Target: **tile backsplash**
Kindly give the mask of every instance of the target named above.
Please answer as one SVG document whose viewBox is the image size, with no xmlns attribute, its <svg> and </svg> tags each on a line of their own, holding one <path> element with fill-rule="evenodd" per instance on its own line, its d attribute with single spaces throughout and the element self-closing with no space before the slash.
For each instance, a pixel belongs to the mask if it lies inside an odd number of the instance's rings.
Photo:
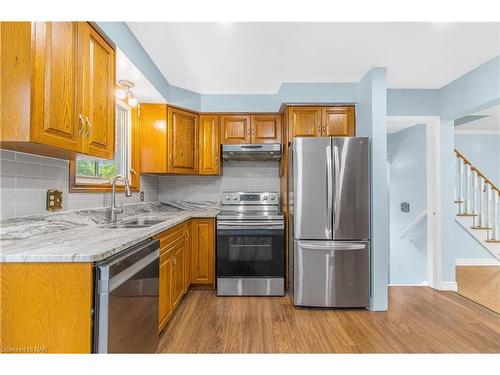
<svg viewBox="0 0 500 375">
<path fill-rule="evenodd" d="M 9 217 L 15 217 L 46 213 L 45 207 L 46 191 L 50 189 L 60 189 L 63 193 L 63 210 L 72 210 L 90 208 L 108 207 L 110 203 L 110 193 L 68 193 L 69 170 L 68 161 L 64 160 L 4 150 L 0 150 L 0 213 L 2 218 Z M 141 175 L 140 190 L 145 192 L 145 201 L 150 202 L 158 201 L 158 177 L 150 175 Z M 140 202 L 139 193 L 134 192 L 132 197 L 126 198 L 122 192 L 117 195 L 117 202 L 127 204 Z"/>
<path fill-rule="evenodd" d="M 279 191 L 279 162 L 275 161 L 256 162 L 246 161 L 225 161 L 223 164 L 223 176 L 160 176 L 159 193 L 160 201 L 179 200 L 206 201 L 219 201 L 221 196 L 222 191 L 232 190 L 241 191 Z"/>
<path fill-rule="evenodd" d="M 69 170 L 68 161 L 64 160 L 4 150 L 0 150 L 0 214 L 2 218 L 23 216 L 47 213 L 45 209 L 46 190 L 51 189 L 60 189 L 63 193 L 63 211 L 93 208 L 110 207 L 110 193 L 68 193 Z M 145 192 L 145 202 L 180 200 L 203 201 L 219 201 L 222 191 L 231 190 L 256 191 L 258 190 L 279 191 L 279 162 L 274 161 L 260 162 L 248 162 L 230 161 L 223 163 L 223 176 L 167 176 L 141 175 L 140 190 Z M 132 197 L 126 198 L 122 192 L 117 195 L 117 202 L 128 204 L 140 202 L 139 193 L 134 192 Z"/>
</svg>

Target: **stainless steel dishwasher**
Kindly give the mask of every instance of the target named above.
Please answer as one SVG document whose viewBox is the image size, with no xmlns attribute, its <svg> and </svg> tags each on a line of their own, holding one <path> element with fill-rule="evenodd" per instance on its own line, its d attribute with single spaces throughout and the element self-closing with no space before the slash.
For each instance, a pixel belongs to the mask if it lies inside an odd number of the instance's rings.
<svg viewBox="0 0 500 375">
<path fill-rule="evenodd" d="M 147 353 L 156 351 L 159 339 L 158 332 L 158 296 L 159 274 L 159 240 L 147 240 L 95 265 L 95 299 L 94 332 L 94 353 Z"/>
</svg>

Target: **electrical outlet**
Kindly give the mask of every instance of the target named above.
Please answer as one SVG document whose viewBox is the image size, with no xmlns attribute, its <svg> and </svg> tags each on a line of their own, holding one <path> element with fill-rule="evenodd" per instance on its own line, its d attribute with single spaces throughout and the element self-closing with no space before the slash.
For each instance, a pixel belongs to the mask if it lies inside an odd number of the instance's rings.
<svg viewBox="0 0 500 375">
<path fill-rule="evenodd" d="M 49 211 L 57 211 L 62 209 L 62 191 L 61 191 L 54 189 L 49 189 L 51 190 L 47 190 L 46 201 L 46 210 Z"/>
<path fill-rule="evenodd" d="M 145 198 L 144 193 L 144 191 L 140 191 L 140 201 L 143 202 L 144 202 Z"/>
</svg>

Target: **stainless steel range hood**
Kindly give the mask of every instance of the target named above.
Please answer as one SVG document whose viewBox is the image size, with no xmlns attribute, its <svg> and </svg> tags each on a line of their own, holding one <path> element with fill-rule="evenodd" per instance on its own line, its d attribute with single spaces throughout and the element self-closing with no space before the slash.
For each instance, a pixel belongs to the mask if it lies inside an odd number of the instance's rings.
<svg viewBox="0 0 500 375">
<path fill-rule="evenodd" d="M 256 161 L 273 160 L 280 160 L 281 156 L 281 145 L 278 143 L 274 144 L 254 144 L 232 145 L 222 145 L 222 158 L 225 160 Z"/>
</svg>

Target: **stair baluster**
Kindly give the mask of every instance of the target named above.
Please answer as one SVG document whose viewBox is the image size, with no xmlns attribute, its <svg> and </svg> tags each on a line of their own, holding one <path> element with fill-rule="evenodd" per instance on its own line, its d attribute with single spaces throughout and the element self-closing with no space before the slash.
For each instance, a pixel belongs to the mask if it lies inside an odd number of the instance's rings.
<svg viewBox="0 0 500 375">
<path fill-rule="evenodd" d="M 500 227 L 499 218 L 499 197 L 500 193 L 498 191 L 494 191 L 494 195 L 493 218 L 492 230 L 490 231 L 491 235 L 490 241 L 491 240 L 499 241 L 499 235 L 499 225 Z"/>
<path fill-rule="evenodd" d="M 471 168 L 469 164 L 465 164 L 465 193 L 464 210 L 466 214 L 471 214 Z"/>
<path fill-rule="evenodd" d="M 486 183 L 486 226 L 487 228 L 491 228 L 491 215 L 492 209 L 491 211 L 492 205 L 492 188 L 490 183 Z"/>
<path fill-rule="evenodd" d="M 486 190 L 485 182 L 484 178 L 481 177 L 480 182 L 480 201 L 479 206 L 480 204 L 480 210 L 478 224 L 477 226 L 481 227 L 485 227 L 486 226 L 485 209 L 486 202 L 485 198 Z"/>
<path fill-rule="evenodd" d="M 464 184 L 464 164 L 463 160 L 459 157 L 458 158 L 458 184 L 459 196 L 458 201 L 460 202 L 458 206 L 459 208 L 459 214 L 464 214 Z"/>
<path fill-rule="evenodd" d="M 478 195 L 478 191 L 479 187 L 478 182 L 478 177 L 479 177 L 477 172 L 474 168 L 472 171 L 472 198 L 471 213 L 477 215 L 478 213 L 477 201 Z"/>
</svg>

